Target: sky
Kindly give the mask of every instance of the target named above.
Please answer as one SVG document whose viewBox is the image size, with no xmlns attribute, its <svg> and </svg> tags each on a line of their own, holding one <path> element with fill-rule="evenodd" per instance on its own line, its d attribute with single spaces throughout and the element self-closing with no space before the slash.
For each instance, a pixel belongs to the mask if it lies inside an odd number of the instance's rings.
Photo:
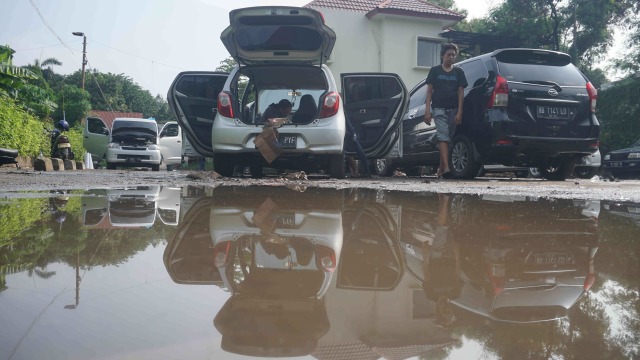
<svg viewBox="0 0 640 360">
<path fill-rule="evenodd" d="M 7 45 L 16 51 L 13 58 L 13 64 L 19 66 L 31 64 L 38 58 L 41 62 L 49 58 L 57 58 L 63 65 L 53 67 L 54 71 L 61 74 L 69 74 L 81 69 L 83 36 L 73 36 L 71 32 L 83 32 L 87 39 L 87 71 L 94 69 L 104 73 L 124 74 L 154 95 L 160 95 L 165 98 L 172 81 L 179 72 L 191 70 L 212 71 L 229 55 L 220 40 L 220 33 L 229 25 L 228 12 L 233 9 L 252 6 L 271 5 L 303 6 L 311 0 L 226 0 L 55 0 L 0 0 L 0 44 Z M 482 17 L 498 0 L 456 0 L 457 7 L 468 10 L 468 18 Z M 88 75 L 86 81 L 94 81 Z"/>
</svg>

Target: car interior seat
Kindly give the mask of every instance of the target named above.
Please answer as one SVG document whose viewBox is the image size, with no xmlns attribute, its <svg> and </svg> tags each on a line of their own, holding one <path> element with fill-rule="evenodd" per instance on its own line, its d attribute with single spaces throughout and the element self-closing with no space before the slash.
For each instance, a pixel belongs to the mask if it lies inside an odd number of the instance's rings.
<svg viewBox="0 0 640 360">
<path fill-rule="evenodd" d="M 294 114 L 292 118 L 292 123 L 297 124 L 303 123 L 307 123 L 313 120 L 316 115 L 318 110 L 316 102 L 312 95 L 308 94 L 304 94 L 300 99 L 300 104 L 297 110 Z"/>
</svg>

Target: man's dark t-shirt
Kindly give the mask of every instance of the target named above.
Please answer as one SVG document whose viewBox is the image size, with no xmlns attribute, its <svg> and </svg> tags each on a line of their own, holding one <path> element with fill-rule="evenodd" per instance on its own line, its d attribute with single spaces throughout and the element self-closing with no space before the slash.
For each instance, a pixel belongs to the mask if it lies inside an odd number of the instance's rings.
<svg viewBox="0 0 640 360">
<path fill-rule="evenodd" d="M 262 116 L 262 120 L 265 121 L 272 118 L 278 118 L 285 117 L 285 116 L 282 112 L 278 106 L 279 105 L 274 103 L 270 105 L 269 105 L 265 111 Z"/>
<path fill-rule="evenodd" d="M 426 84 L 433 84 L 434 90 L 432 97 L 432 108 L 442 108 L 449 109 L 458 107 L 458 98 L 457 93 L 458 87 L 464 88 L 468 85 L 464 71 L 460 68 L 454 66 L 452 70 L 448 72 L 444 71 L 441 65 L 439 65 L 431 68 L 426 79 Z"/>
</svg>

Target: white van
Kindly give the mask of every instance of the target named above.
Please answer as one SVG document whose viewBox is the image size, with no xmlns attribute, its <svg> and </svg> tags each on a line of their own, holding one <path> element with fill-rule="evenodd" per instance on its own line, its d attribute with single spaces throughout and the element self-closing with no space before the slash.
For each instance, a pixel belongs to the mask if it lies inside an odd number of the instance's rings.
<svg viewBox="0 0 640 360">
<path fill-rule="evenodd" d="M 115 118 L 111 130 L 101 118 L 95 117 L 88 117 L 85 122 L 84 133 L 84 146 L 87 151 L 92 154 L 92 159 L 97 162 L 106 159 L 108 169 L 113 169 L 117 166 L 138 167 L 151 167 L 154 171 L 158 171 L 161 164 L 173 165 L 181 163 L 182 155 L 182 130 L 176 122 L 167 122 L 159 133 L 157 122 L 152 119 L 130 118 Z"/>
</svg>

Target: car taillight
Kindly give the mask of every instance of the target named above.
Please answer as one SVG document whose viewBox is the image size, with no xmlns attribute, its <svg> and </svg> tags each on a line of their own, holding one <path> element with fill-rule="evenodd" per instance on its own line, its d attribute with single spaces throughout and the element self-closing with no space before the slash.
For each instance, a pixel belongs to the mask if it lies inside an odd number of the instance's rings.
<svg viewBox="0 0 640 360">
<path fill-rule="evenodd" d="M 322 270 L 326 272 L 334 272 L 336 265 L 336 256 L 334 251 L 328 247 L 320 245 L 316 246 L 316 265 Z"/>
<path fill-rule="evenodd" d="M 589 82 L 587 82 L 586 87 L 587 92 L 590 100 L 590 109 L 592 113 L 596 113 L 596 104 L 598 96 L 597 95 L 597 89 Z"/>
<path fill-rule="evenodd" d="M 595 281 L 595 273 L 589 273 L 586 278 L 584 282 L 583 287 L 584 291 L 589 291 L 590 287 L 591 288 Z"/>
<path fill-rule="evenodd" d="M 229 118 L 233 118 L 232 95 L 227 92 L 222 91 L 218 94 L 218 98 L 217 109 L 219 114 Z"/>
<path fill-rule="evenodd" d="M 231 243 L 227 241 L 226 242 L 220 243 L 214 247 L 214 263 L 216 267 L 224 267 L 227 261 L 228 256 Z"/>
<path fill-rule="evenodd" d="M 338 112 L 339 106 L 339 94 L 335 92 L 331 92 L 325 96 L 322 102 L 322 108 L 320 113 L 319 118 L 325 118 L 333 116 Z"/>
<path fill-rule="evenodd" d="M 494 295 L 499 295 L 503 292 L 506 281 L 506 270 L 504 264 L 489 264 L 489 275 L 492 285 Z"/>
<path fill-rule="evenodd" d="M 595 149 L 595 150 L 599 149 L 599 141 L 597 141 L 595 142 L 590 144 L 587 146 L 591 149 Z"/>
<path fill-rule="evenodd" d="M 488 108 L 501 107 L 506 107 L 508 104 L 508 84 L 506 79 L 500 76 L 496 76 L 496 83 L 490 99 L 488 104 Z"/>
</svg>

